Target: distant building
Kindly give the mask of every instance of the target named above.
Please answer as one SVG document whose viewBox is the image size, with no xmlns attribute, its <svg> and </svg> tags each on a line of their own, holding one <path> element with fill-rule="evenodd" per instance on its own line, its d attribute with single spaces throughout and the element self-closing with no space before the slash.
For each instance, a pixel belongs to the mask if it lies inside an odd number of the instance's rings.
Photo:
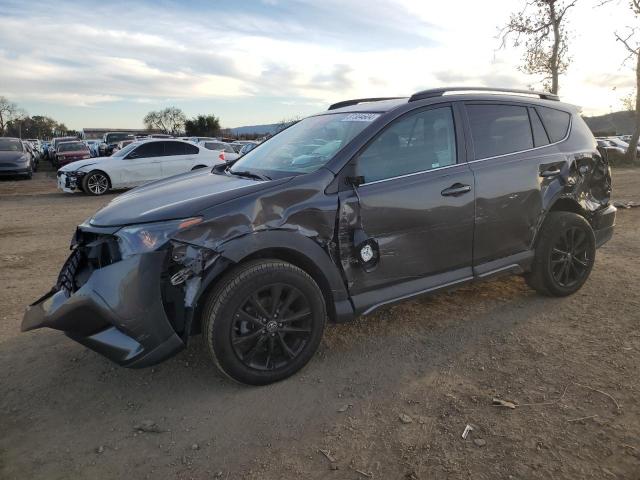
<svg viewBox="0 0 640 480">
<path fill-rule="evenodd" d="M 135 134 L 158 134 L 165 133 L 158 129 L 133 129 L 111 128 L 83 128 L 80 133 L 82 139 L 99 139 L 103 138 L 104 134 L 111 132 L 119 132 Z"/>
</svg>

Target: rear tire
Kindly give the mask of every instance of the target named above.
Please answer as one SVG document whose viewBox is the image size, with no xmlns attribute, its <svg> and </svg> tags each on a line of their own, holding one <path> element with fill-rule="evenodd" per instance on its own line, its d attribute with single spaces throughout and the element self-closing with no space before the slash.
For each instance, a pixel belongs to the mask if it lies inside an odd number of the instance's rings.
<svg viewBox="0 0 640 480">
<path fill-rule="evenodd" d="M 592 269 L 595 259 L 595 236 L 592 228 L 585 218 L 577 214 L 569 212 L 550 212 L 547 217 L 540 231 L 531 272 L 525 274 L 525 279 L 528 285 L 543 295 L 560 297 L 570 295 L 579 290 L 586 281 Z"/>
<path fill-rule="evenodd" d="M 250 385 L 265 385 L 285 379 L 303 368 L 315 353 L 321 341 L 326 321 L 326 305 L 321 291 L 316 283 L 306 272 L 287 262 L 276 260 L 256 260 L 239 266 L 224 276 L 210 294 L 203 312 L 203 335 L 207 350 L 219 370 L 233 380 Z"/>
<path fill-rule="evenodd" d="M 111 186 L 109 178 L 103 171 L 94 170 L 85 175 L 82 181 L 82 190 L 87 194 L 94 196 L 99 196 L 108 192 Z"/>
</svg>

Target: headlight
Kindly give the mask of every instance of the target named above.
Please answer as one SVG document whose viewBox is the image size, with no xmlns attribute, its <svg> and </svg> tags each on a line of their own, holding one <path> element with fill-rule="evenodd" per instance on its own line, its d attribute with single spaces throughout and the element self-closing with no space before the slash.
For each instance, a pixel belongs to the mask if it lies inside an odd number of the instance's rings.
<svg viewBox="0 0 640 480">
<path fill-rule="evenodd" d="M 18 160 L 20 162 L 28 162 L 28 157 L 25 155 L 21 156 Z"/>
<path fill-rule="evenodd" d="M 202 222 L 202 217 L 194 217 L 192 218 L 124 227 L 114 234 L 119 240 L 120 247 L 122 258 L 126 258 L 133 255 L 150 252 L 156 250 L 166 244 L 173 235 L 178 232 Z"/>
</svg>

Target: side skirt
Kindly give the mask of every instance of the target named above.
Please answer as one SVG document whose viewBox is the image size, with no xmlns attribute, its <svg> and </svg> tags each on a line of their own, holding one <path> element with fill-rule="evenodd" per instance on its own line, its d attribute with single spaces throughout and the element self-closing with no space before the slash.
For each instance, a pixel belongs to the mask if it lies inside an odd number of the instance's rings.
<svg viewBox="0 0 640 480">
<path fill-rule="evenodd" d="M 529 270 L 534 256 L 534 251 L 530 250 L 478 265 L 472 268 L 465 268 L 410 281 L 377 290 L 356 295 L 351 298 L 355 307 L 355 315 L 368 315 L 383 306 L 396 303 L 417 296 L 459 286 L 474 281 L 480 281 L 504 274 L 521 274 Z"/>
</svg>

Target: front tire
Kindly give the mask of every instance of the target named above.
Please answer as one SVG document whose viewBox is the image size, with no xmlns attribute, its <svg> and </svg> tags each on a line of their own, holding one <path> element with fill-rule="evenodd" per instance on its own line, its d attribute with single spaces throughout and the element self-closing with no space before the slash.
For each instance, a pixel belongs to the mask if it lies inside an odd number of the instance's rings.
<svg viewBox="0 0 640 480">
<path fill-rule="evenodd" d="M 549 296 L 561 297 L 570 295 L 579 290 L 586 281 L 592 269 L 595 259 L 595 236 L 592 228 L 585 218 L 577 214 L 569 212 L 549 212 L 540 232 L 531 273 L 525 274 L 525 279 L 528 285 L 540 293 Z"/>
<path fill-rule="evenodd" d="M 252 385 L 265 385 L 285 379 L 303 368 L 315 353 L 321 341 L 326 321 L 326 306 L 321 290 L 313 279 L 303 270 L 287 262 L 276 260 L 257 260 L 241 265 L 227 274 L 210 294 L 203 313 L 203 335 L 208 352 L 219 370 L 235 381 Z"/>
<path fill-rule="evenodd" d="M 108 192 L 110 188 L 110 181 L 107 175 L 103 172 L 95 170 L 88 173 L 82 180 L 82 190 L 86 193 L 90 195 L 97 196 L 102 195 Z"/>
</svg>

